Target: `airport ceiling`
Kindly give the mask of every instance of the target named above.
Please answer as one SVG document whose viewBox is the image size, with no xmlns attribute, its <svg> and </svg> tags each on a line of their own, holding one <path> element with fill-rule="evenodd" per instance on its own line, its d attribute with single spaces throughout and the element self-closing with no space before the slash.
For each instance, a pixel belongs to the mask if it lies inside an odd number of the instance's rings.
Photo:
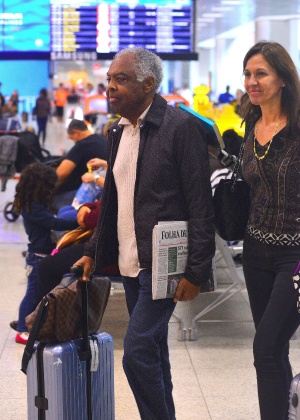
<svg viewBox="0 0 300 420">
<path fill-rule="evenodd" d="M 275 16 L 298 16 L 300 20 L 300 0 L 196 0 L 197 4 L 196 24 L 197 26 L 196 31 L 197 35 L 196 44 L 198 44 L 209 39 L 214 38 L 218 35 L 255 20 L 260 17 Z"/>
</svg>

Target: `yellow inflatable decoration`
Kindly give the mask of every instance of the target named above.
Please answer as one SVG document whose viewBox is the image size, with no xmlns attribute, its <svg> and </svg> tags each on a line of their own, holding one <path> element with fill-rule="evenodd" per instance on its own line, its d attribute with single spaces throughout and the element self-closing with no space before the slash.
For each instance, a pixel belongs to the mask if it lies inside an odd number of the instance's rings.
<svg viewBox="0 0 300 420">
<path fill-rule="evenodd" d="M 208 107 L 206 106 L 210 105 L 210 100 L 208 94 L 210 92 L 210 88 L 207 86 L 203 84 L 198 86 L 193 89 L 194 95 L 194 106 L 193 108 L 196 112 L 200 113 L 199 110 L 203 106 Z"/>
<path fill-rule="evenodd" d="M 234 129 L 239 135 L 244 136 L 244 125 L 242 128 L 241 125 L 242 119 L 235 113 L 234 106 L 230 104 L 224 104 L 216 106 L 210 101 L 208 94 L 210 92 L 210 88 L 206 85 L 202 84 L 193 89 L 194 95 L 194 100 L 193 109 L 200 114 L 215 121 L 221 133 L 229 129 Z"/>
</svg>

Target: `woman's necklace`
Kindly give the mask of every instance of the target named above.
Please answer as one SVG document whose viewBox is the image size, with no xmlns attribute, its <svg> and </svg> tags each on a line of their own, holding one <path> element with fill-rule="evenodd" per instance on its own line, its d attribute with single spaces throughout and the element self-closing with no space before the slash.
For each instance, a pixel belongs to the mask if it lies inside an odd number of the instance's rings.
<svg viewBox="0 0 300 420">
<path fill-rule="evenodd" d="M 259 125 L 261 122 L 261 118 L 258 123 L 256 125 L 254 137 L 254 154 L 258 160 L 263 160 L 266 156 L 268 153 L 274 137 L 276 134 L 277 133 L 280 122 L 280 119 L 277 123 L 272 137 L 268 144 L 268 146 L 264 154 L 261 156 L 258 155 L 256 149 L 257 133 Z"/>
</svg>

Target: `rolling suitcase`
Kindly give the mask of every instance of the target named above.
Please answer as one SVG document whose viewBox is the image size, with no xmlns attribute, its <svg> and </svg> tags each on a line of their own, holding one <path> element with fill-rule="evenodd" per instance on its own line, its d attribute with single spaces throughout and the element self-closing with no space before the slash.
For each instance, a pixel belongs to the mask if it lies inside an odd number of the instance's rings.
<svg viewBox="0 0 300 420">
<path fill-rule="evenodd" d="M 293 379 L 291 383 L 290 389 L 289 408 L 289 415 L 288 419 L 291 420 L 300 420 L 300 374 L 297 374 Z"/>
<path fill-rule="evenodd" d="M 83 337 L 65 342 L 46 343 L 35 342 L 32 355 L 24 354 L 22 364 L 22 371 L 27 373 L 27 385 L 28 419 L 33 420 L 114 420 L 114 378 L 113 341 L 111 336 L 103 331 L 88 336 L 87 283 L 81 282 L 82 293 Z"/>
<path fill-rule="evenodd" d="M 94 420 L 114 420 L 113 355 L 113 342 L 111 336 L 103 331 L 89 337 L 95 350 L 94 357 L 91 362 L 91 367 L 96 370 L 91 372 L 91 408 L 92 416 L 88 417 L 87 413 L 88 407 L 88 399 L 86 395 L 86 385 L 88 380 L 85 366 L 87 362 L 80 360 L 80 352 L 83 348 L 83 339 L 72 340 L 68 342 L 52 344 L 37 344 L 36 349 L 29 363 L 27 370 L 27 388 L 28 420 L 86 420 L 90 418 Z"/>
</svg>

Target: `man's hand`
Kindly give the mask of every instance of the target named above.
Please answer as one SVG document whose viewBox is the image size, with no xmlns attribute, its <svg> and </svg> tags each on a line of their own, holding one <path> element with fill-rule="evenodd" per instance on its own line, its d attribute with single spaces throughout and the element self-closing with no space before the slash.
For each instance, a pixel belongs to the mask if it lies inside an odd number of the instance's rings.
<svg viewBox="0 0 300 420">
<path fill-rule="evenodd" d="M 79 266 L 83 267 L 83 274 L 81 278 L 78 280 L 85 281 L 89 281 L 90 277 L 94 270 L 94 260 L 91 258 L 87 256 L 83 256 L 83 257 L 73 264 L 73 266 Z"/>
<path fill-rule="evenodd" d="M 91 209 L 88 207 L 83 205 L 83 206 L 80 207 L 77 213 L 77 221 L 78 223 L 81 227 L 86 228 L 84 221 L 85 215 L 91 212 Z"/>
<path fill-rule="evenodd" d="M 188 301 L 192 300 L 199 294 L 200 290 L 200 286 L 194 284 L 190 282 L 185 278 L 182 278 L 178 284 L 174 298 L 174 302 L 183 301 Z"/>
</svg>

